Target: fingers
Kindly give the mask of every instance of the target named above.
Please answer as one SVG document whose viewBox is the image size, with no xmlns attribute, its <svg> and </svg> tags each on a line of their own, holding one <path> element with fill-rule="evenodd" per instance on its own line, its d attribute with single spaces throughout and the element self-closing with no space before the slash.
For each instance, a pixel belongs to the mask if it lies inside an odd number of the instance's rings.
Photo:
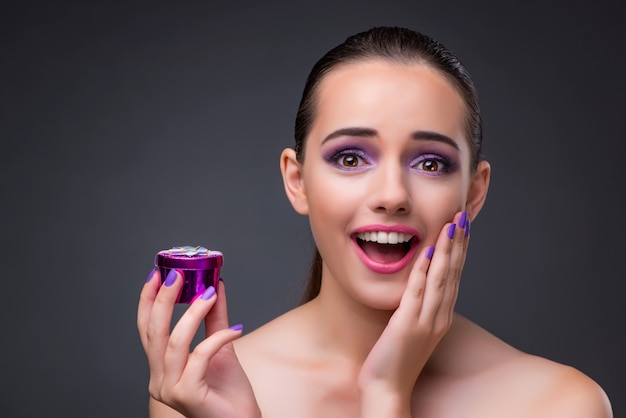
<svg viewBox="0 0 626 418">
<path fill-rule="evenodd" d="M 168 343 L 172 316 L 173 315 L 174 305 L 179 295 L 182 288 L 182 275 L 175 270 L 171 270 L 165 279 L 154 300 L 147 324 L 145 350 L 149 362 L 151 378 L 151 383 L 160 381 L 163 374 L 163 362 Z"/>
<path fill-rule="evenodd" d="M 421 314 L 425 322 L 431 326 L 435 321 L 439 313 L 439 309 L 449 280 L 450 261 L 454 243 L 454 239 L 457 227 L 455 223 L 446 223 L 442 229 L 435 244 L 435 250 L 428 269 L 425 287 L 425 297 Z"/>
<path fill-rule="evenodd" d="M 144 349 L 148 358 L 150 370 L 149 392 L 155 399 L 159 400 L 173 389 L 186 385 L 191 378 L 196 383 L 206 377 L 206 371 L 212 358 L 221 348 L 241 335 L 241 327 L 228 328 L 226 298 L 223 283 L 219 281 L 219 290 L 217 294 L 212 286 L 195 299 L 170 332 L 174 307 L 183 286 L 182 274 L 172 269 L 161 285 L 161 278 L 158 270 L 154 270 L 150 275 L 141 292 L 137 315 L 137 324 Z M 193 353 L 189 353 L 192 342 L 203 319 L 206 319 L 207 338 L 197 346 Z"/>
<path fill-rule="evenodd" d="M 214 309 L 212 309 L 211 315 L 206 316 L 205 321 L 205 335 L 208 336 L 220 330 L 227 328 L 229 326 L 227 309 L 226 296 L 224 283 L 221 279 L 218 281 L 217 298 Z"/>
<path fill-rule="evenodd" d="M 155 268 L 150 273 L 140 295 L 137 314 L 137 325 L 144 350 L 147 346 L 147 333 L 148 323 L 153 304 L 160 285 L 160 275 L 159 270 Z"/>
<path fill-rule="evenodd" d="M 448 277 L 441 304 L 441 308 L 445 310 L 447 309 L 448 321 L 451 321 L 454 313 L 454 307 L 457 299 L 460 282 L 469 244 L 469 220 L 464 212 L 455 217 L 455 221 L 457 225 L 453 239 L 453 243 L 450 258 Z"/>
<path fill-rule="evenodd" d="M 409 276 L 406 289 L 402 297 L 399 307 L 394 316 L 402 323 L 410 323 L 414 322 L 414 318 L 420 314 L 424 300 L 426 289 L 426 279 L 435 247 L 427 247 L 421 251 Z"/>
<path fill-rule="evenodd" d="M 468 244 L 466 233 L 468 227 L 466 212 L 456 213 L 452 223 L 446 223 L 441 230 L 434 247 L 424 248 L 418 257 L 409 277 L 406 290 L 404 294 L 397 313 L 401 320 L 408 320 L 416 324 L 415 317 L 419 318 L 419 322 L 431 328 L 447 328 L 453 317 L 455 303 L 458 292 L 459 282 Z"/>
<path fill-rule="evenodd" d="M 465 234 L 467 226 L 467 215 L 465 211 L 455 216 L 454 221 L 456 226 L 452 239 L 453 243 L 450 258 L 450 275 L 453 277 L 459 277 L 465 260 L 466 250 L 468 246 L 468 239 L 466 239 Z"/>
<path fill-rule="evenodd" d="M 172 386 L 179 380 L 187 363 L 187 359 L 192 341 L 203 319 L 215 304 L 215 289 L 211 286 L 199 297 L 195 299 L 173 329 L 169 338 L 164 359 L 164 376 L 163 385 L 167 387 Z"/>
<path fill-rule="evenodd" d="M 198 345 L 190 355 L 185 369 L 180 381 L 184 381 L 196 387 L 198 382 L 202 382 L 204 379 L 211 360 L 221 348 L 238 338 L 242 334 L 242 329 L 239 325 L 231 328 L 223 329 L 213 334 Z"/>
<path fill-rule="evenodd" d="M 464 211 L 455 215 L 453 223 L 445 225 L 438 239 L 436 250 L 429 271 L 427 291 L 433 291 L 429 295 L 433 297 L 429 301 L 430 305 L 425 310 L 432 315 L 430 319 L 435 329 L 447 330 L 451 324 L 463 266 L 468 245 L 468 239 L 465 235 L 467 224 L 467 215 Z M 430 275 L 431 270 L 434 276 L 432 282 Z"/>
</svg>

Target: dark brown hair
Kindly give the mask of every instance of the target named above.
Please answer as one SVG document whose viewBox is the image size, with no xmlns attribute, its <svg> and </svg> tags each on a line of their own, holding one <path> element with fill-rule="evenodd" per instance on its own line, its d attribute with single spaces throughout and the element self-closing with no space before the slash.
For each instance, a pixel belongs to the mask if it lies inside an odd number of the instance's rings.
<svg viewBox="0 0 626 418">
<path fill-rule="evenodd" d="M 408 29 L 395 27 L 376 27 L 348 38 L 342 43 L 325 54 L 313 67 L 307 79 L 295 121 L 295 150 L 298 161 L 302 164 L 305 158 L 305 145 L 311 124 L 315 117 L 316 103 L 318 86 L 325 75 L 339 66 L 360 61 L 381 60 L 401 64 L 422 64 L 431 66 L 447 78 L 458 91 L 466 104 L 466 137 L 472 150 L 471 161 L 472 170 L 475 170 L 480 159 L 482 146 L 482 124 L 476 90 L 469 74 L 457 57 L 440 43 L 425 35 Z M 302 302 L 306 302 L 316 297 L 320 292 L 322 271 L 322 258 L 316 247 L 314 254 Z"/>
</svg>

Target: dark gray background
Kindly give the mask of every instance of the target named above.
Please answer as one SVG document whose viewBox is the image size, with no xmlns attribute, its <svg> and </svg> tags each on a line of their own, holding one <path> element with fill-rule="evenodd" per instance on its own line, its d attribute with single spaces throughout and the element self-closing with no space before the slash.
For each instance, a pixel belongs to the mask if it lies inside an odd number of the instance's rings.
<svg viewBox="0 0 626 418">
<path fill-rule="evenodd" d="M 198 244 L 223 251 L 232 324 L 242 322 L 248 332 L 296 304 L 312 247 L 306 219 L 295 215 L 283 193 L 277 161 L 281 148 L 292 145 L 293 118 L 307 72 L 319 56 L 351 34 L 378 25 L 406 26 L 432 35 L 457 53 L 473 75 L 480 94 L 485 124 L 485 154 L 493 166 L 492 186 L 485 209 L 475 224 L 458 310 L 516 347 L 577 367 L 600 383 L 611 397 L 617 417 L 626 411 L 623 380 L 626 375 L 623 297 L 626 223 L 623 201 L 625 187 L 626 7 L 621 0 L 550 2 L 456 2 L 423 1 L 295 2 L 180 2 L 162 3 L 66 2 L 3 2 L 0 11 L 1 58 L 0 127 L 2 313 L 1 387 L 2 415 L 15 417 L 56 416 L 105 417 L 146 416 L 148 369 L 135 327 L 136 302 L 156 251 L 173 245 Z"/>
</svg>

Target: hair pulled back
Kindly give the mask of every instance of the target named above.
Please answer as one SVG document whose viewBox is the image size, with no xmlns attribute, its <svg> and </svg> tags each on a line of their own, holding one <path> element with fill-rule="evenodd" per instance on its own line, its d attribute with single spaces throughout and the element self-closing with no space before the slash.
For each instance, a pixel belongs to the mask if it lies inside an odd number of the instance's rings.
<svg viewBox="0 0 626 418">
<path fill-rule="evenodd" d="M 298 161 L 304 164 L 306 139 L 315 116 L 318 88 L 324 76 L 339 66 L 360 61 L 380 60 L 400 64 L 420 64 L 427 65 L 437 70 L 450 81 L 463 99 L 466 107 L 466 125 L 465 134 L 471 150 L 471 169 L 475 170 L 480 159 L 482 147 L 482 124 L 477 94 L 470 75 L 455 55 L 441 44 L 428 36 L 408 29 L 395 27 L 376 27 L 366 31 L 350 36 L 346 41 L 326 53 L 313 67 L 307 79 L 296 117 L 295 126 L 295 150 Z M 302 301 L 306 302 L 316 297 L 320 292 L 322 271 L 322 258 L 316 247 Z"/>
</svg>

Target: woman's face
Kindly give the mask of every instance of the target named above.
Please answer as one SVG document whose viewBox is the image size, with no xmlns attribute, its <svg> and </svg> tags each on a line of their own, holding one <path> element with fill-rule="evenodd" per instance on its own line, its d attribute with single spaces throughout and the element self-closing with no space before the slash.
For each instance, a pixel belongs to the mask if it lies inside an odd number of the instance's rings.
<svg viewBox="0 0 626 418">
<path fill-rule="evenodd" d="M 307 139 L 304 162 L 300 168 L 301 207 L 294 205 L 300 213 L 308 214 L 314 239 L 324 262 L 322 287 L 333 286 L 364 303 L 380 309 L 394 309 L 398 304 L 410 271 L 420 250 L 434 244 L 444 223 L 451 221 L 455 213 L 466 209 L 473 174 L 470 169 L 471 152 L 465 134 L 465 107 L 462 99 L 450 82 L 431 67 L 419 64 L 397 64 L 378 61 L 366 61 L 338 67 L 325 76 L 318 88 L 315 117 Z"/>
</svg>

